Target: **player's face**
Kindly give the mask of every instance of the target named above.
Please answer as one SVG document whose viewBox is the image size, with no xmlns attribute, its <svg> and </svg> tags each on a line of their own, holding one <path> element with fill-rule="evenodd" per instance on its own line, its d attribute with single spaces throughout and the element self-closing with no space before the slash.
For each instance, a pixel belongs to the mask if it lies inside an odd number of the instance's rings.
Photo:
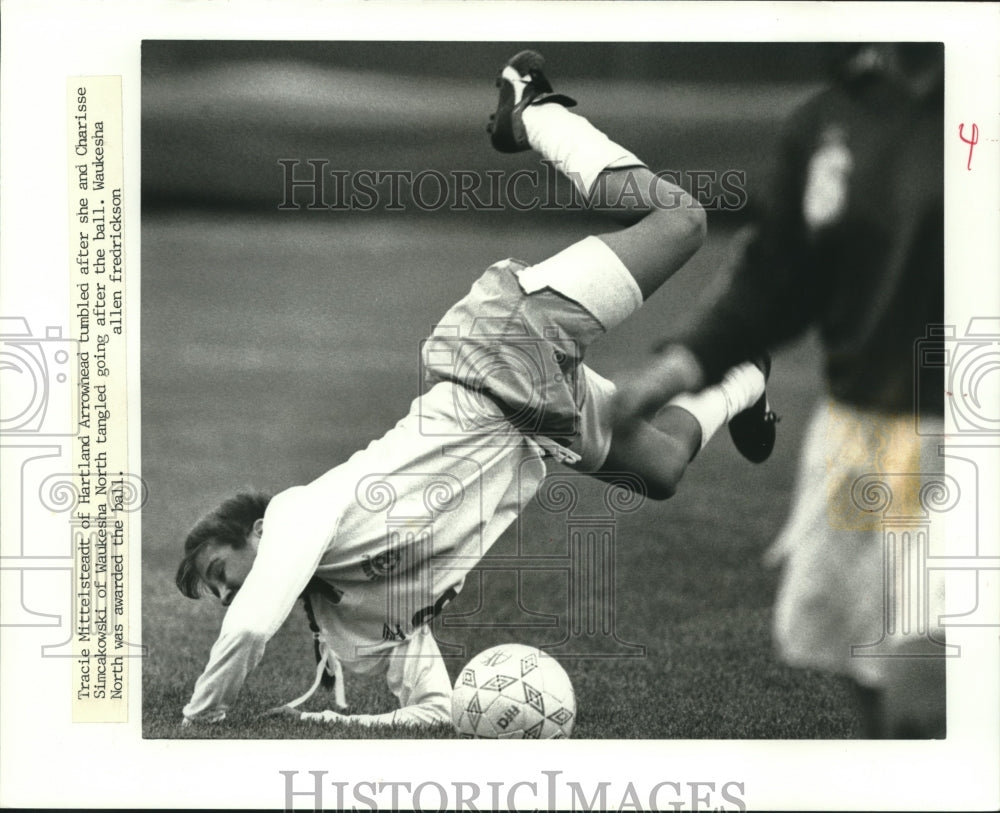
<svg viewBox="0 0 1000 813">
<path fill-rule="evenodd" d="M 214 541 L 207 544 L 195 560 L 195 565 L 204 585 L 227 608 L 248 576 L 256 556 L 260 532 L 258 524 L 248 537 L 247 544 L 239 549 Z"/>
</svg>

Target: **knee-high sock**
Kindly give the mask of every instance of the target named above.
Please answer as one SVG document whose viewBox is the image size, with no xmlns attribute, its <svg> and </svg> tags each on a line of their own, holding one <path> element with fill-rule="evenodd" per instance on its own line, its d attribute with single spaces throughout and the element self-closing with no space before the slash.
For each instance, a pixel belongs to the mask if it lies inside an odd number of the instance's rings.
<svg viewBox="0 0 1000 813">
<path fill-rule="evenodd" d="M 698 421 L 702 429 L 701 449 L 705 446 L 718 429 L 742 411 L 755 403 L 765 391 L 765 380 L 763 372 L 752 363 L 746 362 L 729 370 L 718 385 L 711 386 L 697 393 L 683 393 L 668 401 L 668 406 L 678 406 L 690 412 Z"/>
<path fill-rule="evenodd" d="M 633 153 L 611 140 L 585 118 L 570 111 L 561 105 L 553 103 L 527 107 L 521 114 L 529 144 L 545 158 L 550 161 L 571 180 L 584 195 L 589 195 L 602 171 L 606 169 L 636 166 L 646 166 Z"/>
</svg>

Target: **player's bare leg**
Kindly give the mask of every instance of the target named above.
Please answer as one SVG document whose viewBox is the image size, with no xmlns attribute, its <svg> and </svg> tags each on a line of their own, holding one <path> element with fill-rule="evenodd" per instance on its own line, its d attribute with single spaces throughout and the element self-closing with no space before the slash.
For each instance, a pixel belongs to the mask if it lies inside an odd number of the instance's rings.
<svg viewBox="0 0 1000 813">
<path fill-rule="evenodd" d="M 639 158 L 595 128 L 589 121 L 567 109 L 576 102 L 554 93 L 543 71 L 542 56 L 527 50 L 510 59 L 498 79 L 500 102 L 489 128 L 495 148 L 506 153 L 533 148 L 572 180 L 581 196 L 597 208 L 633 224 L 626 228 L 583 240 L 521 274 L 522 286 L 549 287 L 581 303 L 610 331 L 661 286 L 699 249 L 705 237 L 705 215 L 700 205 L 686 191 L 651 172 Z M 613 478 L 616 472 L 627 471 L 641 475 L 651 496 L 661 498 L 670 496 L 690 460 L 720 426 L 758 400 L 763 392 L 764 374 L 749 363 L 734 370 L 721 385 L 662 406 L 654 423 L 640 418 L 615 427 L 610 450 L 598 476 Z"/>
<path fill-rule="evenodd" d="M 496 81 L 501 90 L 498 107 L 489 125 L 493 146 L 504 153 L 533 149 L 568 177 L 576 186 L 583 199 L 606 213 L 634 223 L 630 228 L 599 236 L 634 280 L 645 300 L 699 249 L 705 237 L 705 214 L 699 203 L 682 188 L 651 172 L 638 157 L 606 136 L 583 117 L 568 110 L 576 101 L 554 92 L 543 72 L 544 60 L 537 52 L 524 51 L 511 58 Z"/>
<path fill-rule="evenodd" d="M 705 236 L 704 210 L 686 191 L 649 171 L 635 156 L 600 133 L 588 121 L 558 105 L 546 104 L 524 110 L 526 133 L 533 146 L 573 180 L 582 194 L 602 211 L 634 224 L 622 230 L 599 235 L 637 284 L 644 302 L 700 248 Z M 639 418 L 617 426 L 602 471 L 610 473 L 626 470 L 643 475 L 651 496 L 662 498 L 671 496 L 689 462 L 722 426 L 737 418 L 756 419 L 755 410 L 764 412 L 772 420 L 748 421 L 750 428 L 731 426 L 733 438 L 741 454 L 756 463 L 768 458 L 774 442 L 773 414 L 767 406 L 763 388 L 771 364 L 765 359 L 756 364 L 745 363 L 729 371 L 722 382 L 695 395 L 685 393 L 665 403 L 648 420 Z M 610 163 L 595 176 L 594 169 L 605 160 Z"/>
<path fill-rule="evenodd" d="M 683 189 L 654 174 L 634 155 L 610 140 L 584 118 L 557 104 L 545 104 L 527 108 L 522 116 L 529 139 L 544 158 L 551 161 L 572 180 L 585 200 L 600 211 L 633 224 L 622 230 L 598 235 L 598 239 L 610 249 L 635 281 L 644 301 L 690 259 L 703 243 L 705 234 L 705 213 L 699 203 Z"/>
<path fill-rule="evenodd" d="M 753 405 L 763 396 L 765 384 L 764 372 L 754 364 L 748 362 L 731 369 L 721 383 L 695 394 L 684 393 L 671 400 L 648 420 L 637 418 L 615 425 L 608 455 L 598 475 L 601 479 L 614 480 L 614 472 L 629 471 L 640 475 L 645 483 L 648 495 L 655 499 L 665 499 L 673 495 L 689 463 L 722 426 Z"/>
</svg>

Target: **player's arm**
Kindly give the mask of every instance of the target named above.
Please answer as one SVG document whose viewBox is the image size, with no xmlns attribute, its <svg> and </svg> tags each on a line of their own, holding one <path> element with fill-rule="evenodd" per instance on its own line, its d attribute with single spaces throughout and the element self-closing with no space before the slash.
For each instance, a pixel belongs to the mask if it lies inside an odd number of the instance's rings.
<svg viewBox="0 0 1000 813">
<path fill-rule="evenodd" d="M 223 719 L 239 693 L 247 677 L 261 659 L 267 642 L 284 622 L 313 573 L 327 546 L 331 533 L 328 519 L 324 522 L 310 516 L 302 498 L 303 489 L 294 489 L 276 496 L 268 507 L 261 540 L 253 567 L 228 609 L 218 638 L 212 648 L 207 665 L 196 683 L 190 702 L 183 709 L 185 722 L 217 722 Z"/>
<path fill-rule="evenodd" d="M 451 683 L 435 639 L 428 628 L 422 627 L 414 632 L 410 638 L 394 647 L 388 658 L 386 674 L 387 684 L 400 703 L 400 708 L 392 712 L 377 714 L 346 715 L 329 710 L 318 712 L 301 712 L 299 720 L 315 722 L 350 722 L 368 726 L 394 726 L 415 725 L 428 726 L 451 722 Z"/>
</svg>

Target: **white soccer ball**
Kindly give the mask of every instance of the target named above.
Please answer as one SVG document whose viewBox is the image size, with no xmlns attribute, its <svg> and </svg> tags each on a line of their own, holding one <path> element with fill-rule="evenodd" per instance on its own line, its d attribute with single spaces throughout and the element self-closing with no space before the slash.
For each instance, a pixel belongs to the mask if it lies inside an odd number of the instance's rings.
<svg viewBox="0 0 1000 813">
<path fill-rule="evenodd" d="M 536 648 L 519 644 L 504 644 L 484 651 L 474 657 L 459 673 L 452 696 L 452 721 L 462 737 L 504 739 L 526 738 L 533 739 L 570 737 L 576 714 L 575 694 L 568 675 L 555 659 Z"/>
</svg>

